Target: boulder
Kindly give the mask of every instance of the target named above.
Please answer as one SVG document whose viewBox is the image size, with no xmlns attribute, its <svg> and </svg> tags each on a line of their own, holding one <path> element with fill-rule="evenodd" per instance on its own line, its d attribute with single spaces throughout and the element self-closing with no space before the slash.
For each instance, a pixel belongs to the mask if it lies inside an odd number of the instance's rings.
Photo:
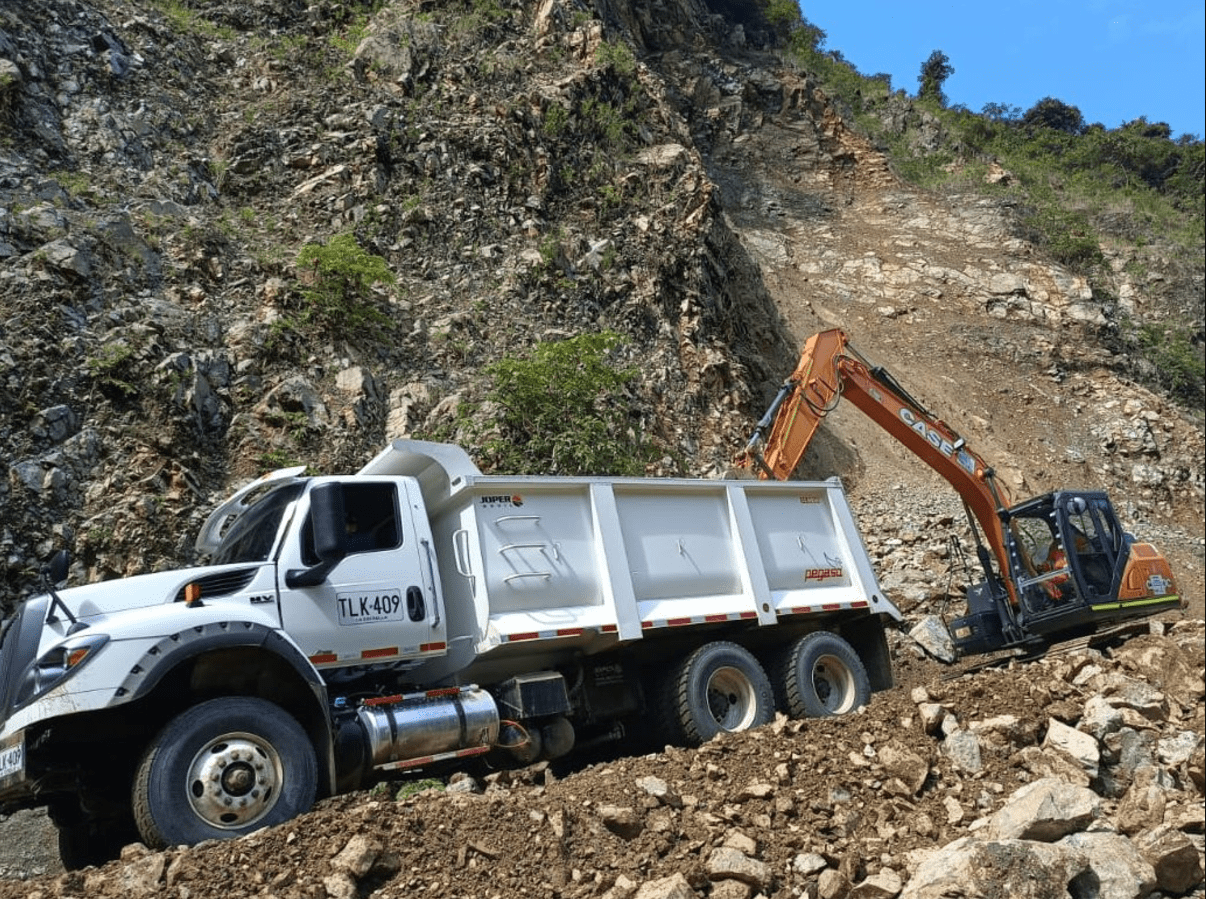
<svg viewBox="0 0 1206 899">
<path fill-rule="evenodd" d="M 973 774 L 977 773 L 983 769 L 983 765 L 980 742 L 976 735 L 967 730 L 959 729 L 949 734 L 943 742 L 942 750 L 955 764 L 959 768 L 965 772 Z"/>
<path fill-rule="evenodd" d="M 1068 846 L 1083 852 L 1088 856 L 1089 866 L 1097 882 L 1096 891 L 1093 895 L 1098 899 L 1140 899 L 1149 895 L 1156 885 L 1156 875 L 1153 867 L 1126 837 L 1110 832 L 1083 832 L 1070 835 L 1059 841 L 1059 845 Z"/>
<path fill-rule="evenodd" d="M 957 660 L 957 655 L 949 632 L 942 619 L 934 615 L 927 615 L 909 630 L 909 636 L 914 640 L 928 653 L 939 660 L 948 663 L 952 663 Z"/>
<path fill-rule="evenodd" d="M 1026 840 L 981 840 L 965 836 L 937 850 L 922 862 L 901 893 L 901 899 L 950 899 L 954 897 L 1008 897 L 1012 899 L 1050 899 L 1069 895 L 1069 885 L 1083 877 L 1090 870 L 1088 854 L 1073 847 Z"/>
<path fill-rule="evenodd" d="M 1193 843 L 1185 834 L 1164 825 L 1160 825 L 1135 837 L 1135 847 L 1153 867 L 1156 883 L 1160 889 L 1173 893 L 1183 893 L 1196 886 L 1201 888 L 1204 874 L 1199 854 Z"/>
<path fill-rule="evenodd" d="M 984 836 L 998 840 L 1032 840 L 1052 842 L 1066 835 L 1081 830 L 1098 817 L 1101 807 L 1101 800 L 1094 792 L 1086 788 L 1068 784 L 1056 778 L 1043 778 L 1017 790 L 1002 807 L 989 818 L 984 829 Z"/>
<path fill-rule="evenodd" d="M 1167 803 L 1167 790 L 1160 782 L 1157 771 L 1149 766 L 1137 771 L 1134 779 L 1119 803 L 1114 816 L 1115 825 L 1120 832 L 1127 834 L 1135 834 L 1159 825 L 1163 822 Z"/>
<path fill-rule="evenodd" d="M 632 839 L 639 835 L 643 829 L 643 820 L 636 810 L 630 807 L 624 807 L 605 805 L 598 808 L 597 813 L 604 826 L 610 831 L 623 839 L 628 840 Z"/>
<path fill-rule="evenodd" d="M 713 850 L 706 861 L 706 869 L 709 879 L 715 881 L 734 879 L 765 890 L 770 887 L 773 877 L 770 866 L 735 849 L 722 846 Z"/>
<path fill-rule="evenodd" d="M 852 886 L 847 895 L 847 899 L 892 899 L 900 894 L 903 884 L 899 875 L 891 869 L 884 869 Z"/>
<path fill-rule="evenodd" d="M 878 750 L 877 759 L 887 773 L 901 780 L 911 794 L 918 794 L 929 775 L 929 762 L 915 753 L 896 740 L 892 740 Z"/>
<path fill-rule="evenodd" d="M 1077 762 L 1092 777 L 1096 777 L 1099 771 L 1100 755 L 1100 748 L 1096 738 L 1052 718 L 1048 722 L 1047 732 L 1042 745 L 1046 748 L 1054 748 L 1066 754 Z"/>
<path fill-rule="evenodd" d="M 671 876 L 647 882 L 637 890 L 634 899 L 697 899 L 698 895 L 692 888 L 683 874 L 677 872 Z"/>
</svg>

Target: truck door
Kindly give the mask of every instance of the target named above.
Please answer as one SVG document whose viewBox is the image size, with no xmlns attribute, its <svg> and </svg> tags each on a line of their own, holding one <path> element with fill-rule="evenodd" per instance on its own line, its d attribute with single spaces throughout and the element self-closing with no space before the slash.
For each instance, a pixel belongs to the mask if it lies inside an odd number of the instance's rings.
<svg viewBox="0 0 1206 899">
<path fill-rule="evenodd" d="M 403 668 L 444 651 L 444 628 L 436 602 L 434 575 L 428 556 L 430 538 L 424 522 L 419 534 L 396 481 L 358 481 L 343 484 L 347 555 L 332 570 L 324 583 L 315 587 L 287 588 L 282 574 L 292 568 L 311 567 L 318 561 L 308 520 L 282 550 L 279 570 L 282 625 L 319 668 L 390 664 Z"/>
</svg>

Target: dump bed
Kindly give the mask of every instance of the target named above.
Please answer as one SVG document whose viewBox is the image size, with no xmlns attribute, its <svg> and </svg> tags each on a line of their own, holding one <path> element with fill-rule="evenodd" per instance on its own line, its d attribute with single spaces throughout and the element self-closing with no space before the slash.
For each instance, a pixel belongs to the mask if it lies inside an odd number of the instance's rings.
<svg viewBox="0 0 1206 899">
<path fill-rule="evenodd" d="M 848 613 L 901 615 L 878 585 L 839 481 L 807 482 L 677 479 L 510 477 L 482 476 L 462 452 L 442 445 L 398 441 L 362 472 L 408 474 L 419 478 L 431 523 L 450 626 L 450 638 L 471 641 L 477 656 L 506 652 L 509 646 L 547 641 L 550 651 L 571 646 L 587 652 L 656 635 L 664 629 L 739 621 L 764 627 L 795 616 Z"/>
</svg>

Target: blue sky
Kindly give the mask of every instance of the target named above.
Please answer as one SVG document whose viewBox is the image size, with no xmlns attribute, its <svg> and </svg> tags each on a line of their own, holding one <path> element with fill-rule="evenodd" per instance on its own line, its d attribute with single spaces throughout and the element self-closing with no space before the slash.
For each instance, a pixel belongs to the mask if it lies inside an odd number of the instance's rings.
<svg viewBox="0 0 1206 899">
<path fill-rule="evenodd" d="M 1200 0 L 1022 0 L 1001 4 L 923 0 L 799 0 L 804 17 L 827 33 L 824 49 L 837 50 L 863 74 L 890 73 L 893 88 L 916 94 L 921 63 L 936 49 L 946 54 L 955 70 L 943 87 L 949 102 L 979 112 L 986 103 L 995 102 L 1027 109 L 1047 95 L 1079 108 L 1087 122 L 1113 128 L 1141 116 L 1170 125 L 1174 137 L 1187 132 L 1203 138 L 1206 101 L 1206 4 Z"/>
</svg>

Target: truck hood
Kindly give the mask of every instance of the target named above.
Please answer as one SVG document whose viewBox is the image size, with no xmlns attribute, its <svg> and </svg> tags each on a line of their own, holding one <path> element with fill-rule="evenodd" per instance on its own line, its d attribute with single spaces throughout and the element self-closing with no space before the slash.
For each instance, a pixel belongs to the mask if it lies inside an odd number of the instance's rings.
<svg viewBox="0 0 1206 899">
<path fill-rule="evenodd" d="M 105 581 L 59 590 L 58 595 L 71 614 L 80 619 L 90 619 L 131 609 L 185 601 L 184 590 L 187 584 L 200 584 L 202 600 L 241 593 L 256 580 L 262 568 L 273 569 L 273 563 L 267 563 L 195 567 Z M 266 572 L 269 583 L 274 579 L 271 572 Z"/>
</svg>

